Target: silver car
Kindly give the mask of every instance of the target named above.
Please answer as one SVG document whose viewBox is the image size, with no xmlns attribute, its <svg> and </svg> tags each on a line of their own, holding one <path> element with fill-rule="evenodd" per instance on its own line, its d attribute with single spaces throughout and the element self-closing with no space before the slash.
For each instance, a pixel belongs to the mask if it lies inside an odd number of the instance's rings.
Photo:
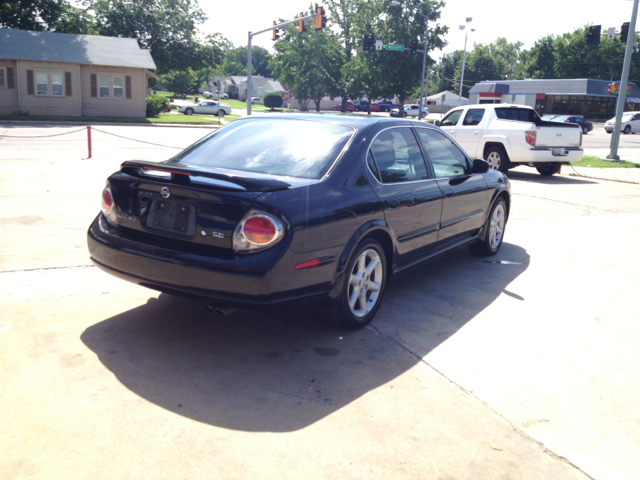
<svg viewBox="0 0 640 480">
<path fill-rule="evenodd" d="M 187 115 L 200 114 L 209 114 L 218 116 L 223 117 L 227 114 L 231 114 L 231 107 L 226 105 L 220 104 L 215 101 L 202 101 L 194 105 L 184 105 L 178 107 L 178 111 Z"/>
<path fill-rule="evenodd" d="M 640 112 L 624 112 L 622 116 L 621 123 L 621 132 L 625 134 L 634 133 L 640 132 Z M 607 133 L 612 133 L 614 129 L 615 123 L 615 117 L 606 122 L 604 128 Z"/>
<path fill-rule="evenodd" d="M 404 112 L 403 117 L 411 116 L 412 117 L 417 117 L 419 114 L 419 110 L 420 106 L 416 104 L 411 104 L 409 105 L 404 105 Z M 395 117 L 399 117 L 400 113 L 399 109 L 392 109 L 389 116 Z M 429 111 L 427 107 L 423 107 L 422 118 L 424 118 L 428 115 Z"/>
</svg>

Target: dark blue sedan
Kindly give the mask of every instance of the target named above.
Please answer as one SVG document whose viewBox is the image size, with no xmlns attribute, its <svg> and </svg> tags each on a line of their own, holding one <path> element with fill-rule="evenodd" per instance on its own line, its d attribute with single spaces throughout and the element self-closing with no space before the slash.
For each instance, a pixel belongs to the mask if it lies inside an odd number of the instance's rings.
<svg viewBox="0 0 640 480">
<path fill-rule="evenodd" d="M 394 276 L 451 249 L 467 245 L 476 254 L 493 255 L 500 249 L 510 208 L 510 185 L 504 173 L 490 169 L 484 160 L 471 160 L 452 139 L 435 126 L 404 120 L 315 115 L 281 115 L 239 119 L 194 144 L 170 160 L 159 163 L 127 161 L 108 180 L 102 196 L 102 210 L 87 231 L 91 260 L 104 271 L 126 280 L 167 293 L 208 298 L 215 307 L 259 307 L 294 302 L 322 301 L 328 305 L 326 317 L 344 328 L 360 328 L 372 320 L 382 301 L 386 283 Z"/>
</svg>

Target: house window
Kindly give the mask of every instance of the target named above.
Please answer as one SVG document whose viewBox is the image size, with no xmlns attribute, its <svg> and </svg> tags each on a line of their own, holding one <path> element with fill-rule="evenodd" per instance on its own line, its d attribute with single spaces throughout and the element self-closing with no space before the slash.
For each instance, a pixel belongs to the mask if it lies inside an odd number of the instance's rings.
<svg viewBox="0 0 640 480">
<path fill-rule="evenodd" d="M 6 83 L 5 79 L 6 77 L 5 70 L 4 68 L 0 68 L 0 88 L 4 88 L 6 87 Z"/>
<path fill-rule="evenodd" d="M 48 96 L 48 73 L 44 72 L 36 72 L 36 89 L 37 95 Z"/>
<path fill-rule="evenodd" d="M 110 98 L 110 77 L 101 75 L 99 77 L 99 98 Z"/>
<path fill-rule="evenodd" d="M 124 88 L 123 77 L 113 77 L 113 98 L 116 99 L 123 99 L 124 97 Z"/>
<path fill-rule="evenodd" d="M 51 73 L 51 77 L 52 93 L 53 96 L 63 96 L 63 80 L 64 78 L 63 73 Z"/>
</svg>

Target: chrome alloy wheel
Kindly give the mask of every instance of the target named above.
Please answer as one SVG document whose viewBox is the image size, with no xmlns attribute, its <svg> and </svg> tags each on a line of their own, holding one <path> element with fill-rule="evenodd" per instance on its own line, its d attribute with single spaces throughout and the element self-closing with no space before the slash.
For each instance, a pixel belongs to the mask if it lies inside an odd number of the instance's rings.
<svg viewBox="0 0 640 480">
<path fill-rule="evenodd" d="M 488 154 L 486 161 L 489 163 L 491 169 L 495 170 L 499 170 L 501 163 L 502 160 L 500 154 L 494 151 Z"/>
<path fill-rule="evenodd" d="M 380 256 L 374 249 L 367 249 L 362 252 L 353 266 L 350 276 L 348 288 L 348 300 L 351 311 L 356 317 L 364 317 L 376 306 L 380 293 L 382 287 L 381 283 L 383 274 L 383 269 Z"/>
<path fill-rule="evenodd" d="M 502 237 L 505 225 L 505 210 L 504 205 L 500 203 L 496 207 L 493 212 L 490 222 L 489 235 L 489 242 L 491 249 L 495 250 L 500 244 Z"/>
</svg>

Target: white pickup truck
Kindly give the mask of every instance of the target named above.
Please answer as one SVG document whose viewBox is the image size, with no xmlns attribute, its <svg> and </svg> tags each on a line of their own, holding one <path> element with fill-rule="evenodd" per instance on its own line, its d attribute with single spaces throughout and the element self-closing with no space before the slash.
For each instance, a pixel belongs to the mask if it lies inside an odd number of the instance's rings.
<svg viewBox="0 0 640 480">
<path fill-rule="evenodd" d="M 534 166 L 540 174 L 549 176 L 559 172 L 563 163 L 578 161 L 583 157 L 582 142 L 582 131 L 579 125 L 573 124 L 543 121 L 531 107 L 520 105 L 496 104 L 482 104 L 459 107 L 452 110 L 440 121 L 435 124 L 455 139 L 471 158 L 483 158 L 490 164 L 491 168 L 505 172 L 510 168 L 522 165 Z"/>
</svg>

